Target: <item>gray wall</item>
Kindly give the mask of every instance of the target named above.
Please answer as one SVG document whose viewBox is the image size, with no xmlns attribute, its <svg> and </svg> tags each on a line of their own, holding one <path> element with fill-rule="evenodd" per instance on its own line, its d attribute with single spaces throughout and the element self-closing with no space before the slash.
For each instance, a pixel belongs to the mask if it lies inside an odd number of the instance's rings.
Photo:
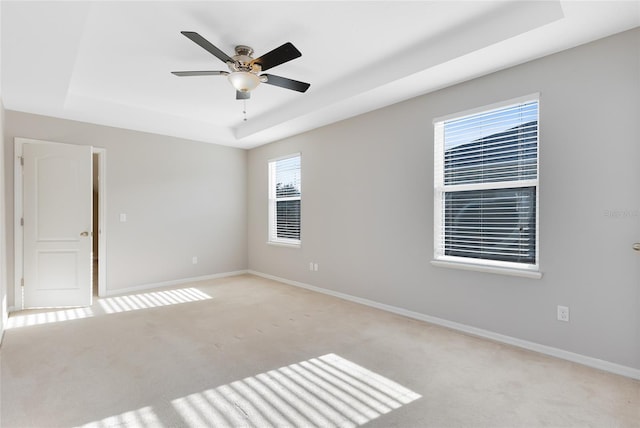
<svg viewBox="0 0 640 428">
<path fill-rule="evenodd" d="M 6 248 L 5 216 L 5 195 L 4 186 L 0 184 L 0 342 L 2 339 L 6 321 L 8 316 L 7 309 L 7 256 L 8 252 Z M 0 97 L 0 178 L 3 178 L 5 170 L 4 163 L 4 147 L 6 143 L 3 132 L 4 131 L 5 111 L 1 96 Z M 5 183 L 2 179 L 1 183 Z"/>
<path fill-rule="evenodd" d="M 247 269 L 247 254 L 246 151 L 222 146 L 23 113 L 7 110 L 5 125 L 5 153 L 7 205 L 7 234 L 9 253 L 9 288 L 10 306 L 13 301 L 13 138 L 21 137 L 74 144 L 90 145 L 106 149 L 107 265 L 107 290 L 111 292 L 143 285 Z M 127 213 L 127 223 L 119 222 L 119 213 Z M 192 256 L 198 256 L 198 264 L 192 264 Z"/>
<path fill-rule="evenodd" d="M 588 356 L 638 369 L 640 365 L 640 255 L 632 250 L 632 243 L 640 240 L 640 128 L 640 28 L 461 84 L 249 151 L 249 269 L 257 271 Z M 539 280 L 435 267 L 430 264 L 433 254 L 433 118 L 444 115 L 540 91 L 540 264 L 544 277 Z M 294 249 L 267 245 L 267 159 L 300 151 L 302 155 L 302 248 Z M 571 322 L 556 321 L 556 305 L 570 306 Z M 319 263 L 318 273 L 307 270 L 310 261 Z"/>
<path fill-rule="evenodd" d="M 5 111 L 2 99 L 2 91 L 0 86 L 0 344 L 3 336 L 7 314 L 7 279 L 6 264 L 7 266 L 6 249 L 5 218 L 4 176 L 5 171 L 4 164 L 4 117 Z M 1 54 L 0 57 L 0 82 L 2 81 L 1 74 Z M 0 32 L 1 35 L 1 27 Z"/>
</svg>

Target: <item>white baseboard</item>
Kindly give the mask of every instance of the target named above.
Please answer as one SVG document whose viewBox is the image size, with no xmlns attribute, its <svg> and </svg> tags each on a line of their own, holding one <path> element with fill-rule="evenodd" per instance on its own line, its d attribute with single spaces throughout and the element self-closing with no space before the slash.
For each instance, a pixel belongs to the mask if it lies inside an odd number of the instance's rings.
<svg viewBox="0 0 640 428">
<path fill-rule="evenodd" d="M 431 316 L 397 307 L 315 286 L 251 270 L 247 270 L 247 273 L 302 288 L 361 304 L 411 318 L 442 326 L 468 334 L 515 346 L 521 348 L 562 359 L 634 379 L 640 379 L 640 370 L 603 360 L 536 343 L 463 324 Z"/>
<path fill-rule="evenodd" d="M 247 270 L 241 270 L 237 271 L 234 271 L 188 278 L 174 280 L 155 283 L 151 283 L 130 287 L 111 290 L 106 290 L 105 297 L 125 294 L 138 292 L 156 288 L 160 288 L 179 285 L 194 282 L 206 280 L 217 279 L 227 277 L 236 276 L 249 273 Z"/>
</svg>

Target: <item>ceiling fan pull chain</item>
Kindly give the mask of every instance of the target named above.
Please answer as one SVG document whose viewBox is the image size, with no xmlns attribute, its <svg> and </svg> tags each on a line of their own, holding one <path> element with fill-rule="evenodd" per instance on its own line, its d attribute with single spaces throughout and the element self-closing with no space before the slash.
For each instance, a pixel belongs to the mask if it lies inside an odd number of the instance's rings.
<svg viewBox="0 0 640 428">
<path fill-rule="evenodd" d="M 247 99 L 243 100 L 243 110 L 242 112 L 244 116 L 243 121 L 247 121 L 246 112 L 246 100 Z"/>
</svg>

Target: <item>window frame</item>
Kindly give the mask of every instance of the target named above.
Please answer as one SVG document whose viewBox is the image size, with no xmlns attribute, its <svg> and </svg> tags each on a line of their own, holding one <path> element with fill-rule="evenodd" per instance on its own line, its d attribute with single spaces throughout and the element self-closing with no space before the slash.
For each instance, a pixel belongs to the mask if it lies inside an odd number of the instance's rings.
<svg viewBox="0 0 640 428">
<path fill-rule="evenodd" d="M 539 261 L 540 244 L 540 207 L 539 203 L 540 187 L 539 173 L 540 169 L 540 93 L 531 94 L 439 117 L 433 120 L 434 130 L 434 249 L 432 265 L 443 267 L 511 275 L 538 279 L 542 277 Z M 522 104 L 529 102 L 537 102 L 537 139 L 536 178 L 524 180 L 494 181 L 483 183 L 451 184 L 444 184 L 444 173 L 445 151 L 444 128 L 445 122 Z M 457 256 L 444 255 L 444 231 L 446 226 L 444 216 L 445 192 L 459 192 L 471 190 L 485 190 L 523 188 L 535 186 L 535 264 L 523 263 Z"/>
<path fill-rule="evenodd" d="M 279 246 L 293 247 L 297 248 L 301 247 L 302 227 L 302 214 L 301 210 L 302 204 L 302 157 L 300 152 L 282 156 L 268 160 L 268 231 L 267 244 Z M 299 196 L 294 196 L 277 198 L 276 193 L 276 177 L 277 171 L 276 166 L 279 161 L 295 158 L 299 157 L 300 166 L 298 174 L 300 178 L 299 183 Z M 294 200 L 300 201 L 300 217 L 298 227 L 299 239 L 287 238 L 282 238 L 277 236 L 277 201 L 292 201 Z"/>
</svg>

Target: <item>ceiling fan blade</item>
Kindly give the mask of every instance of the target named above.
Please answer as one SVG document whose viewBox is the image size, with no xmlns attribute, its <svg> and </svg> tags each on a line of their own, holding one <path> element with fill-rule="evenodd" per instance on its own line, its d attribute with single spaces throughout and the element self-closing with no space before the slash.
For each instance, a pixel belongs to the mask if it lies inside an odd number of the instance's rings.
<svg viewBox="0 0 640 428">
<path fill-rule="evenodd" d="M 236 100 L 243 100 L 250 99 L 250 92 L 246 92 L 236 91 Z"/>
<path fill-rule="evenodd" d="M 219 75 L 228 75 L 229 73 L 225 71 L 177 71 L 175 72 L 170 72 L 173 74 L 177 76 L 183 77 L 188 76 L 198 76 Z"/>
<path fill-rule="evenodd" d="M 292 60 L 301 56 L 301 53 L 292 43 L 288 42 L 275 49 L 250 62 L 253 63 L 261 64 L 261 70 L 264 71 L 276 66 Z"/>
<path fill-rule="evenodd" d="M 195 32 L 185 31 L 180 32 L 194 42 L 218 58 L 225 63 L 229 62 L 233 62 L 233 59 L 226 54 L 218 48 L 212 44 L 199 34 Z"/>
<path fill-rule="evenodd" d="M 270 84 L 276 86 L 301 92 L 305 92 L 310 87 L 309 83 L 302 82 L 274 75 L 268 74 L 262 74 L 261 76 L 267 77 L 266 84 Z"/>
</svg>

